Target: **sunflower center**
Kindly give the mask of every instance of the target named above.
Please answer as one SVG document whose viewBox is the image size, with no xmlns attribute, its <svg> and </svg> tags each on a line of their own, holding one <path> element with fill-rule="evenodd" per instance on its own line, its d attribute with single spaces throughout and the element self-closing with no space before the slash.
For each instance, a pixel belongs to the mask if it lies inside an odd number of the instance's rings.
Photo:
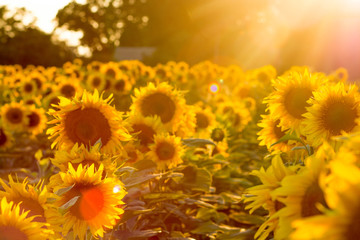
<svg viewBox="0 0 360 240">
<path fill-rule="evenodd" d="M 6 113 L 6 119 L 13 124 L 18 124 L 22 122 L 23 114 L 21 110 L 22 109 L 14 108 L 10 108 Z"/>
<path fill-rule="evenodd" d="M 285 94 L 284 101 L 285 108 L 289 114 L 295 118 L 299 119 L 303 119 L 302 113 L 303 115 L 306 111 L 306 107 L 310 106 L 307 102 L 310 98 L 312 96 L 312 92 L 311 89 L 303 87 L 299 87 L 301 88 L 292 88 Z"/>
<path fill-rule="evenodd" d="M 308 187 L 305 193 L 301 202 L 301 216 L 303 217 L 307 217 L 316 215 L 321 214 L 321 213 L 316 206 L 317 203 L 319 203 L 326 206 L 326 204 L 323 192 L 318 184 L 317 183 Z"/>
<path fill-rule="evenodd" d="M 7 137 L 4 132 L 3 129 L 0 129 L 0 147 L 6 144 L 7 142 Z"/>
<path fill-rule="evenodd" d="M 274 124 L 274 128 L 273 126 L 274 133 L 277 139 L 278 139 L 282 138 L 285 134 L 281 129 L 281 127 L 278 127 L 278 125 L 280 122 L 280 120 L 276 120 Z"/>
<path fill-rule="evenodd" d="M 21 202 L 20 206 L 20 210 L 24 212 L 29 211 L 27 217 L 36 216 L 33 221 L 40 222 L 46 222 L 46 220 L 44 216 L 44 211 L 43 207 L 39 204 L 39 202 L 33 199 L 29 198 L 22 197 L 18 197 L 11 200 L 16 204 L 17 204 Z"/>
<path fill-rule="evenodd" d="M 13 226 L 0 226 L 0 239 L 3 240 L 15 240 L 13 239 L 20 240 L 28 240 L 28 238 L 26 234 L 17 228 Z"/>
<path fill-rule="evenodd" d="M 116 74 L 115 70 L 114 70 L 110 68 L 106 71 L 105 75 L 106 73 L 106 77 L 107 76 L 111 78 L 115 78 Z"/>
<path fill-rule="evenodd" d="M 356 118 L 358 117 L 357 112 L 355 107 L 350 104 L 343 101 L 333 102 L 328 105 L 323 111 L 323 115 L 322 115 L 324 127 L 331 132 L 332 135 L 337 135 L 341 134 L 341 131 L 350 132 L 356 125 Z"/>
<path fill-rule="evenodd" d="M 37 113 L 33 112 L 31 114 L 27 116 L 29 120 L 28 128 L 29 127 L 33 127 L 38 126 L 38 125 L 40 122 L 40 117 Z"/>
<path fill-rule="evenodd" d="M 81 109 L 79 109 L 69 112 L 65 118 L 65 131 L 70 140 L 76 143 L 81 143 L 88 147 L 94 145 L 100 138 L 104 147 L 110 139 L 112 134 L 110 126 L 108 121 L 102 113 L 97 109 L 93 108 L 89 108 Z"/>
<path fill-rule="evenodd" d="M 141 144 L 146 146 L 147 145 L 154 142 L 153 136 L 157 133 L 151 127 L 144 124 L 135 124 L 131 127 L 133 128 L 133 132 L 131 133 L 137 133 L 138 131 L 138 135 L 137 136 Z"/>
<path fill-rule="evenodd" d="M 196 113 L 196 120 L 197 128 L 203 128 L 203 129 L 208 127 L 209 125 L 209 121 L 206 115 L 202 113 Z"/>
<path fill-rule="evenodd" d="M 211 134 L 211 137 L 214 141 L 219 142 L 223 140 L 225 136 L 225 135 L 224 131 L 220 128 L 217 128 L 213 129 L 213 130 Z"/>
<path fill-rule="evenodd" d="M 165 123 L 170 122 L 175 114 L 176 106 L 172 99 L 168 96 L 162 93 L 154 93 L 144 98 L 143 101 L 141 105 L 141 110 L 144 116 L 149 116 L 156 115 L 160 117 L 162 122 Z"/>
<path fill-rule="evenodd" d="M 79 185 L 74 187 L 73 189 L 69 191 L 70 193 L 67 199 L 69 200 L 76 196 L 81 196 L 76 202 L 69 210 L 73 215 L 79 219 L 86 220 L 90 220 L 97 216 L 101 211 L 104 207 L 105 203 L 104 192 L 96 186 Z"/>
<path fill-rule="evenodd" d="M 24 90 L 24 91 L 28 93 L 32 92 L 33 88 L 32 84 L 28 83 L 26 85 L 25 83 Z"/>
<path fill-rule="evenodd" d="M 350 217 L 350 220 L 352 221 L 349 221 L 348 226 L 345 232 L 345 237 L 343 238 L 349 240 L 356 239 L 360 239 L 360 214 L 359 216 L 360 210 L 360 205 L 359 205 L 354 208 L 352 217 Z"/>
<path fill-rule="evenodd" d="M 74 87 L 70 85 L 65 85 L 61 88 L 60 92 L 67 98 L 71 98 L 75 96 L 75 93 L 76 91 Z"/>
<path fill-rule="evenodd" d="M 94 77 L 92 83 L 92 84 L 94 87 L 98 87 L 100 85 L 101 81 L 102 80 L 98 77 Z"/>
<path fill-rule="evenodd" d="M 41 89 L 42 85 L 42 81 L 38 78 L 36 77 L 31 79 L 35 82 L 38 89 Z"/>
<path fill-rule="evenodd" d="M 119 82 L 118 80 L 114 86 L 114 88 L 118 91 L 123 91 L 125 86 L 125 81 L 123 80 L 119 80 Z"/>
<path fill-rule="evenodd" d="M 158 144 L 156 148 L 156 153 L 160 161 L 161 160 L 168 160 L 172 158 L 175 154 L 175 149 L 173 145 L 167 142 L 162 142 Z"/>
</svg>

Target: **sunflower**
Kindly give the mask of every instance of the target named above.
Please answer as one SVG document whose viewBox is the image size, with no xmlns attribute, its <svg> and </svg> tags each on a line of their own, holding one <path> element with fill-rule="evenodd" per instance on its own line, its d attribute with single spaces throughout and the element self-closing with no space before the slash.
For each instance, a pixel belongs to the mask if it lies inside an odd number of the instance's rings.
<svg viewBox="0 0 360 240">
<path fill-rule="evenodd" d="M 278 141 L 284 136 L 287 134 L 287 130 L 281 130 L 283 129 L 279 126 L 280 120 L 278 119 L 272 119 L 271 114 L 266 114 L 268 115 L 261 115 L 262 119 L 258 124 L 259 127 L 262 128 L 257 134 L 259 136 L 258 139 L 260 141 L 259 145 L 262 146 L 266 146 L 269 151 L 280 150 L 278 151 L 286 152 L 290 151 L 295 145 L 295 144 L 288 141 L 281 142 L 272 146 L 272 144 L 276 143 Z"/>
<path fill-rule="evenodd" d="M 149 158 L 155 162 L 160 170 L 165 170 L 174 167 L 182 162 L 181 156 L 184 150 L 181 142 L 181 138 L 172 135 L 166 134 L 161 134 L 154 137 L 154 143 L 150 147 L 150 151 L 145 155 Z"/>
<path fill-rule="evenodd" d="M 156 116 L 143 117 L 142 115 L 136 114 L 134 115 L 130 115 L 126 122 L 129 124 L 128 130 L 129 128 L 129 132 L 136 136 L 140 145 L 140 151 L 144 152 L 149 150 L 148 145 L 154 143 L 154 136 L 160 133 L 164 133 L 163 125 L 160 119 Z"/>
<path fill-rule="evenodd" d="M 132 85 L 130 82 L 130 81 L 129 77 L 124 74 L 120 74 L 118 78 L 114 79 L 112 79 L 111 87 L 110 91 L 111 91 L 115 94 L 128 94 L 132 87 Z"/>
<path fill-rule="evenodd" d="M 278 227 L 278 222 L 279 220 L 275 213 L 285 206 L 275 197 L 272 194 L 274 190 L 281 186 L 281 181 L 287 176 L 294 175 L 299 168 L 298 166 L 286 167 L 281 159 L 280 155 L 275 155 L 271 163 L 271 165 L 266 171 L 263 167 L 259 170 L 254 170 L 251 174 L 258 177 L 261 182 L 261 184 L 247 189 L 244 201 L 246 203 L 248 203 L 245 209 L 250 209 L 250 213 L 253 213 L 258 208 L 262 207 L 269 212 L 268 220 L 263 223 L 259 228 L 255 236 L 256 239 L 262 240 L 266 239 L 269 234 L 274 230 L 277 237 L 276 230 Z"/>
<path fill-rule="evenodd" d="M 0 212 L 0 236 L 2 240 L 36 240 L 51 239 L 52 232 L 44 227 L 44 223 L 31 221 L 35 218 L 33 217 L 28 217 L 28 212 L 22 212 L 19 204 L 14 204 L 14 202 L 7 200 L 5 196 L 1 199 Z"/>
<path fill-rule="evenodd" d="M 140 161 L 144 159 L 144 154 L 139 150 L 140 148 L 140 146 L 138 146 L 133 142 L 128 142 L 124 147 L 124 149 L 126 153 L 125 158 L 124 156 L 126 165 L 131 165 L 136 162 Z M 121 164 L 120 162 L 119 164 Z"/>
<path fill-rule="evenodd" d="M 67 80 L 63 79 L 65 80 L 60 80 L 60 82 L 57 89 L 60 94 L 60 96 L 63 96 L 69 99 L 71 99 L 76 96 L 74 95 L 76 94 L 81 94 L 83 90 L 81 86 L 79 84 L 77 79 L 71 79 Z"/>
<path fill-rule="evenodd" d="M 15 182 L 9 174 L 9 182 L 5 184 L 4 180 L 0 179 L 0 184 L 4 190 L 0 192 L 0 198 L 6 197 L 7 200 L 14 202 L 14 204 L 19 204 L 20 209 L 20 213 L 27 212 L 27 217 L 32 217 L 32 222 L 39 222 L 44 223 L 47 228 L 51 227 L 53 229 L 59 230 L 59 227 L 56 223 L 61 216 L 53 204 L 48 202 L 52 198 L 56 197 L 52 193 L 48 192 L 42 181 L 35 185 L 29 184 L 27 179 L 23 180 L 23 182 Z"/>
<path fill-rule="evenodd" d="M 177 131 L 176 129 L 175 135 L 182 138 L 191 137 L 193 137 L 195 133 L 196 125 L 196 119 L 195 110 L 194 112 L 195 107 L 192 105 L 185 105 L 184 108 L 184 112 L 182 118 L 182 120 L 179 125 Z"/>
<path fill-rule="evenodd" d="M 88 227 L 94 237 L 103 237 L 104 233 L 107 229 L 112 229 L 115 224 L 117 219 L 120 219 L 120 215 L 124 212 L 121 206 L 122 200 L 126 193 L 122 183 L 116 178 L 103 178 L 104 165 L 100 164 L 99 168 L 96 171 L 93 163 L 90 167 L 83 167 L 81 163 L 76 170 L 69 164 L 67 172 L 60 172 L 61 181 L 50 184 L 55 186 L 54 192 L 72 186 L 70 190 L 60 196 L 55 203 L 59 208 L 70 201 L 76 200 L 75 204 L 65 210 L 64 217 L 58 220 L 62 222 L 62 233 L 65 237 L 72 229 L 74 237 L 78 236 L 80 240 L 86 239 L 85 238 Z"/>
<path fill-rule="evenodd" d="M 105 75 L 107 79 L 111 80 L 114 79 L 118 79 L 121 74 L 121 70 L 119 68 L 118 63 L 113 62 L 109 62 L 107 63 L 102 65 L 100 69 L 100 73 L 101 72 Z"/>
<path fill-rule="evenodd" d="M 294 240 L 300 239 L 335 240 L 346 240 L 359 239 L 360 235 L 359 215 L 360 213 L 360 170 L 356 165 L 347 163 L 343 161 L 343 158 L 338 158 L 330 163 L 331 175 L 327 178 L 332 179 L 325 189 L 325 199 L 330 209 L 323 209 L 323 214 L 320 215 L 298 220 L 292 224 L 295 229 L 290 238 Z"/>
<path fill-rule="evenodd" d="M 3 150 L 5 150 L 11 147 L 13 144 L 14 139 L 11 133 L 7 130 L 2 127 L 1 118 L 0 121 L 0 151 Z"/>
<path fill-rule="evenodd" d="M 35 108 L 33 105 L 29 107 L 29 112 L 27 115 L 28 121 L 28 125 L 26 125 L 25 130 L 33 134 L 34 136 L 43 132 L 46 127 L 47 118 L 45 114 L 45 110 L 42 108 Z"/>
<path fill-rule="evenodd" d="M 273 118 L 280 119 L 280 125 L 287 129 L 295 130 L 298 134 L 300 131 L 300 126 L 304 118 L 303 114 L 306 113 L 306 107 L 310 106 L 308 100 L 313 96 L 313 92 L 324 83 L 325 79 L 316 74 L 311 74 L 306 69 L 304 73 L 293 71 L 284 76 L 280 77 L 273 81 L 273 85 L 275 89 L 263 102 L 268 104 L 268 108 Z"/>
<path fill-rule="evenodd" d="M 302 169 L 295 175 L 287 176 L 281 181 L 281 186 L 274 191 L 274 196 L 285 205 L 278 213 L 279 217 L 279 230 L 278 228 L 279 239 L 287 239 L 292 230 L 291 223 L 297 219 L 309 217 L 321 214 L 320 206 L 324 207 L 328 206 L 325 200 L 323 175 L 326 171 L 325 159 L 324 158 L 312 155 L 311 157 L 307 158 L 306 167 Z"/>
<path fill-rule="evenodd" d="M 52 92 L 48 95 L 42 99 L 42 105 L 44 109 L 48 109 L 56 107 L 60 102 L 60 97 L 59 99 L 60 93 L 57 91 L 53 91 L 55 92 Z"/>
<path fill-rule="evenodd" d="M 337 83 L 338 82 L 343 82 L 345 83 L 347 81 L 348 77 L 348 71 L 344 68 L 341 67 L 341 68 L 336 69 L 333 73 L 329 75 L 329 81 Z"/>
<path fill-rule="evenodd" d="M 38 90 L 37 87 L 36 82 L 29 80 L 28 80 L 21 82 L 20 91 L 20 92 L 23 97 L 30 96 L 35 96 Z"/>
<path fill-rule="evenodd" d="M 71 149 L 76 142 L 80 145 L 83 144 L 88 147 L 93 146 L 97 141 L 101 140 L 102 146 L 101 151 L 105 153 L 115 153 L 122 145 L 120 141 L 127 141 L 131 139 L 131 137 L 123 125 L 121 112 L 116 111 L 115 108 L 109 105 L 112 100 L 112 94 L 106 99 L 99 95 L 98 91 L 95 89 L 93 96 L 85 91 L 84 92 L 81 99 L 75 98 L 72 101 L 66 98 L 60 98 L 60 103 L 56 106 L 58 109 L 57 111 L 50 109 L 49 114 L 56 118 L 48 123 L 57 125 L 46 130 L 51 139 L 55 137 L 52 147 L 56 145 L 59 148 Z"/>
<path fill-rule="evenodd" d="M 86 85 L 88 90 L 92 91 L 95 89 L 96 89 L 100 92 L 104 90 L 106 83 L 105 75 L 101 73 L 97 72 L 92 72 L 87 76 L 86 81 Z"/>
<path fill-rule="evenodd" d="M 9 130 L 18 132 L 23 130 L 24 126 L 28 125 L 29 120 L 26 116 L 28 115 L 28 109 L 21 102 L 19 103 L 15 102 L 11 102 L 11 103 L 6 104 L 1 107 L 0 111 L 2 118 L 3 127 Z"/>
<path fill-rule="evenodd" d="M 173 90 L 171 86 L 166 83 L 162 83 L 157 86 L 150 82 L 147 87 L 144 87 L 140 89 L 135 89 L 135 97 L 133 97 L 133 104 L 131 107 L 131 111 L 134 113 L 139 113 L 145 117 L 150 116 L 156 116 L 160 117 L 161 121 L 164 125 L 165 129 L 170 132 L 175 132 L 177 129 L 182 119 L 184 112 L 185 101 L 182 92 L 175 90 Z"/>
<path fill-rule="evenodd" d="M 306 136 L 308 141 L 312 146 L 317 147 L 325 140 L 330 140 L 331 137 L 338 136 L 344 133 L 352 133 L 360 130 L 358 120 L 360 116 L 360 95 L 358 92 L 358 88 L 354 85 L 346 86 L 342 83 L 334 85 L 323 86 L 319 91 L 314 92 L 314 98 L 309 101 L 312 105 L 308 109 L 307 113 L 303 115 L 306 119 L 304 121 L 304 127 L 303 131 Z"/>
<path fill-rule="evenodd" d="M 68 170 L 69 162 L 73 167 L 76 170 L 81 163 L 83 167 L 88 167 L 94 163 L 95 170 L 99 169 L 100 164 L 104 164 L 104 172 L 107 176 L 111 176 L 116 169 L 116 164 L 115 159 L 110 158 L 110 157 L 100 153 L 100 143 L 93 146 L 88 149 L 83 145 L 79 146 L 76 143 L 70 151 L 59 150 L 55 152 L 54 158 L 51 159 L 52 164 L 60 169 L 60 171 L 65 172 Z"/>
<path fill-rule="evenodd" d="M 208 106 L 203 106 L 197 105 L 194 110 L 195 114 L 196 125 L 195 129 L 200 138 L 209 138 L 210 133 L 211 129 L 215 126 L 216 122 L 215 115 L 212 111 L 212 109 Z"/>
</svg>

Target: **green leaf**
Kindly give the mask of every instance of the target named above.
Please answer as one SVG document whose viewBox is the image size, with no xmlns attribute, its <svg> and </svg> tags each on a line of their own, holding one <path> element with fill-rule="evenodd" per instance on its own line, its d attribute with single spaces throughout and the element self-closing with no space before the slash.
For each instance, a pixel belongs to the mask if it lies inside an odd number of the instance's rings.
<svg viewBox="0 0 360 240">
<path fill-rule="evenodd" d="M 157 177 L 161 176 L 161 174 L 148 174 L 146 175 L 134 177 L 131 176 L 123 180 L 123 184 L 124 183 L 126 188 L 128 188 L 145 182 L 151 179 L 153 179 Z"/>
<path fill-rule="evenodd" d="M 229 215 L 229 217 L 237 222 L 244 224 L 259 225 L 261 225 L 265 220 L 263 217 L 255 215 L 252 215 L 244 213 L 233 213 Z"/>
<path fill-rule="evenodd" d="M 61 206 L 60 206 L 59 210 L 62 211 L 64 211 L 74 205 L 80 197 L 81 196 L 76 196 L 74 197 L 67 202 Z"/>
<path fill-rule="evenodd" d="M 184 176 L 181 182 L 184 187 L 185 188 L 189 188 L 193 190 L 208 192 L 209 192 L 210 188 L 212 184 L 212 177 L 211 173 L 207 170 L 203 168 L 198 168 L 195 166 L 187 166 L 186 168 L 182 170 Z"/>
<path fill-rule="evenodd" d="M 209 145 L 213 145 L 215 146 L 216 144 L 210 140 L 206 139 L 192 138 L 188 139 L 182 139 L 182 143 L 187 146 L 192 147 L 200 147 L 205 146 L 211 144 Z"/>
<path fill-rule="evenodd" d="M 182 193 L 150 193 L 145 195 L 144 194 L 144 199 L 154 199 L 152 200 L 161 199 L 166 199 L 171 200 L 183 198 L 187 197 L 188 196 Z"/>
<path fill-rule="evenodd" d="M 191 233 L 196 234 L 213 234 L 222 229 L 216 224 L 211 221 L 206 221 L 208 222 L 203 223 L 195 229 L 191 231 Z"/>
<path fill-rule="evenodd" d="M 303 143 L 303 141 L 294 133 L 296 132 L 290 133 L 290 132 L 288 133 L 282 137 L 277 141 L 274 143 L 270 145 L 273 146 L 282 142 L 289 141 L 287 140 L 292 140 L 297 141 Z"/>
<path fill-rule="evenodd" d="M 64 194 L 70 190 L 74 187 L 75 183 L 70 186 L 65 188 L 62 188 L 55 192 L 56 195 L 60 196 Z"/>
</svg>

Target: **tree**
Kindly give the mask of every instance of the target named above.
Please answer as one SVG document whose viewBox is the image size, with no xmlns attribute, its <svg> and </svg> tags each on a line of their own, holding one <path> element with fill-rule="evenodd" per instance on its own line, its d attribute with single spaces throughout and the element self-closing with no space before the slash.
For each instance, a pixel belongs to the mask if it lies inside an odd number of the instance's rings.
<svg viewBox="0 0 360 240">
<path fill-rule="evenodd" d="M 115 48 L 120 45 L 120 38 L 125 28 L 131 33 L 123 35 L 122 44 L 134 46 L 138 45 L 142 45 L 141 37 L 133 38 L 140 32 L 136 30 L 144 24 L 144 19 L 139 10 L 144 3 L 143 1 L 137 0 L 125 0 L 121 1 L 115 0 L 87 0 L 85 4 L 81 4 L 74 1 L 71 2 L 62 9 L 58 11 L 56 18 L 58 24 L 57 28 L 75 31 L 80 31 L 84 34 L 80 40 L 82 45 L 89 47 L 93 55 L 93 59 L 102 60 L 104 61 L 112 59 Z"/>
<path fill-rule="evenodd" d="M 52 35 L 43 32 L 35 27 L 34 26 L 34 20 L 30 25 L 26 26 L 21 21 L 28 12 L 24 9 L 20 9 L 10 16 L 8 9 L 4 6 L 0 8 L 0 65 L 18 64 L 25 66 L 31 64 L 35 65 L 52 66 L 60 66 L 65 62 L 71 60 L 75 57 L 72 51 L 62 43 L 54 43 L 52 39 Z"/>
</svg>

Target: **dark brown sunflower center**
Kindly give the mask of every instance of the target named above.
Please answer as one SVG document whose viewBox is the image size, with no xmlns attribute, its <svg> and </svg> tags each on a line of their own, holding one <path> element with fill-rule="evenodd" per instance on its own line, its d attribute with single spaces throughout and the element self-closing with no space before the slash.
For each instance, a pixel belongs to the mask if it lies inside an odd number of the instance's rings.
<svg viewBox="0 0 360 240">
<path fill-rule="evenodd" d="M 76 91 L 74 87 L 70 85 L 64 85 L 60 90 L 60 91 L 64 97 L 65 96 L 67 98 L 71 98 L 75 96 L 75 93 Z"/>
<path fill-rule="evenodd" d="M 32 112 L 31 114 L 27 116 L 29 120 L 28 128 L 29 127 L 35 127 L 39 125 L 40 121 L 40 117 L 36 112 Z"/>
<path fill-rule="evenodd" d="M 21 202 L 20 206 L 20 210 L 24 212 L 29 211 L 28 215 L 27 216 L 29 217 L 37 215 L 34 219 L 33 221 L 42 222 L 46 222 L 46 220 L 44 216 L 44 210 L 42 206 L 41 206 L 39 202 L 33 199 L 22 197 L 18 197 L 11 200 L 16 204 L 18 204 Z"/>
<path fill-rule="evenodd" d="M 285 108 L 288 113 L 295 118 L 299 119 L 303 119 L 302 113 L 303 115 L 306 111 L 306 107 L 310 106 L 307 102 L 310 98 L 312 96 L 312 92 L 311 89 L 303 87 L 299 87 L 301 88 L 292 88 L 285 94 L 284 98 L 284 102 Z"/>
<path fill-rule="evenodd" d="M 157 68 L 156 73 L 159 77 L 164 78 L 166 75 L 166 71 L 164 69 L 160 68 L 161 69 L 158 69 Z"/>
<path fill-rule="evenodd" d="M 324 194 L 319 185 L 316 183 L 317 184 L 310 185 L 305 192 L 305 193 L 301 202 L 301 216 L 303 217 L 307 217 L 316 215 L 321 214 L 316 205 L 319 203 L 325 206 L 326 206 L 326 204 Z"/>
<path fill-rule="evenodd" d="M 28 105 L 34 105 L 35 103 L 36 102 L 32 99 L 27 99 L 29 100 L 26 100 L 25 104 Z"/>
<path fill-rule="evenodd" d="M 28 93 L 32 92 L 33 88 L 32 84 L 28 83 L 26 85 L 25 83 L 24 90 L 24 91 Z"/>
<path fill-rule="evenodd" d="M 156 133 L 153 128 L 147 125 L 143 124 L 135 124 L 131 127 L 133 128 L 133 132 L 131 133 L 138 133 L 137 137 L 142 145 L 146 146 L 149 144 L 154 142 L 154 141 L 153 137 Z"/>
<path fill-rule="evenodd" d="M 124 80 L 120 80 L 116 82 L 114 86 L 115 90 L 119 91 L 123 91 L 125 86 L 125 82 Z"/>
<path fill-rule="evenodd" d="M 348 222 L 348 226 L 346 229 L 344 239 L 348 240 L 359 239 L 360 239 L 360 204 L 357 206 L 352 206 L 352 215 L 349 220 L 351 220 Z"/>
<path fill-rule="evenodd" d="M 205 114 L 201 113 L 196 113 L 196 120 L 197 128 L 201 128 L 203 129 L 208 127 L 209 126 L 209 122 L 208 118 Z"/>
<path fill-rule="evenodd" d="M 280 120 L 276 120 L 274 124 L 273 130 L 276 137 L 278 139 L 282 138 L 285 134 L 281 129 L 281 127 L 278 127 L 278 125 L 280 122 Z"/>
<path fill-rule="evenodd" d="M 103 192 L 99 186 L 90 185 L 86 185 L 76 184 L 70 191 L 66 193 L 65 198 L 66 202 L 77 196 L 80 196 L 76 202 L 69 210 L 72 215 L 79 219 L 84 220 L 90 220 L 100 214 L 104 207 L 105 203 L 105 197 Z"/>
<path fill-rule="evenodd" d="M 42 82 L 39 78 L 35 77 L 36 78 L 32 78 L 32 82 L 33 80 L 35 82 L 38 89 L 40 89 L 42 86 Z"/>
<path fill-rule="evenodd" d="M 115 70 L 114 70 L 110 68 L 110 69 L 107 70 L 105 74 L 107 74 L 105 75 L 111 78 L 115 78 L 116 74 Z"/>
<path fill-rule="evenodd" d="M 224 131 L 220 128 L 217 128 L 213 129 L 213 130 L 211 134 L 211 139 L 212 139 L 217 142 L 222 141 L 224 139 L 225 135 Z"/>
<path fill-rule="evenodd" d="M 151 116 L 156 115 L 160 117 L 162 122 L 165 123 L 170 122 L 173 118 L 175 113 L 176 107 L 176 106 L 172 99 L 168 96 L 162 93 L 154 93 L 150 95 L 149 95 L 144 98 L 142 103 L 141 106 L 141 111 L 144 116 Z"/>
<path fill-rule="evenodd" d="M 333 102 L 324 107 L 322 117 L 323 122 L 325 129 L 331 132 L 332 135 L 337 135 L 341 134 L 341 131 L 350 132 L 356 125 L 356 119 L 358 116 L 356 108 L 353 104 L 342 101 Z"/>
<path fill-rule="evenodd" d="M 8 139 L 3 130 L 3 129 L 0 128 L 0 147 L 5 145 L 7 143 Z"/>
<path fill-rule="evenodd" d="M 60 101 L 60 100 L 57 96 L 53 96 L 55 97 L 51 98 L 49 106 L 50 107 L 53 105 L 58 105 Z"/>
<path fill-rule="evenodd" d="M 7 121 L 8 121 L 13 124 L 17 124 L 21 123 L 23 118 L 23 114 L 21 110 L 22 109 L 16 108 L 10 108 L 6 113 L 6 117 Z"/>
<path fill-rule="evenodd" d="M 0 226 L 0 234 L 1 240 L 12 240 L 16 239 L 17 240 L 28 240 L 28 238 L 26 234 L 17 228 L 13 226 Z"/>
<path fill-rule="evenodd" d="M 99 109 L 91 108 L 86 108 L 84 109 L 79 109 L 69 112 L 65 118 L 65 131 L 70 140 L 76 143 L 84 144 L 85 146 L 94 145 L 100 138 L 103 146 L 104 146 L 110 141 L 112 133 L 108 120 L 100 111 Z"/>
<path fill-rule="evenodd" d="M 102 80 L 98 77 L 94 77 L 92 83 L 92 84 L 94 87 L 98 87 L 100 85 L 101 81 Z"/>
<path fill-rule="evenodd" d="M 175 147 L 170 143 L 166 142 L 162 142 L 158 144 L 156 148 L 156 153 L 160 161 L 161 160 L 168 160 L 174 157 L 175 153 Z"/>
</svg>

